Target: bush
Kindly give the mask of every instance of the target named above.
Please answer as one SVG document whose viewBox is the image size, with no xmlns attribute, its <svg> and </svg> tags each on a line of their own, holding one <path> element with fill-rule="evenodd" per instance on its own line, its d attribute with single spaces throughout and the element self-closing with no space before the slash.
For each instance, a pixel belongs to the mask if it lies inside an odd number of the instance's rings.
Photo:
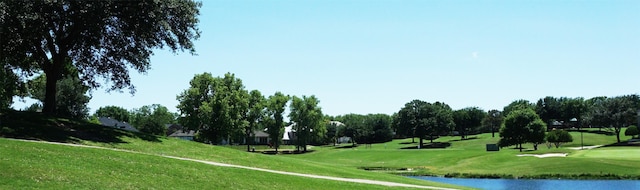
<svg viewBox="0 0 640 190">
<path fill-rule="evenodd" d="M 632 138 L 635 138 L 636 135 L 639 135 L 640 132 L 637 126 L 633 125 L 632 125 L 628 127 L 627 128 L 625 132 L 625 136 L 632 136 Z"/>
<path fill-rule="evenodd" d="M 563 130 L 552 130 L 546 134 L 546 138 L 549 143 L 553 143 L 557 149 L 558 148 L 559 148 L 561 144 L 567 142 L 571 142 L 573 141 L 572 137 L 567 131 Z"/>
</svg>

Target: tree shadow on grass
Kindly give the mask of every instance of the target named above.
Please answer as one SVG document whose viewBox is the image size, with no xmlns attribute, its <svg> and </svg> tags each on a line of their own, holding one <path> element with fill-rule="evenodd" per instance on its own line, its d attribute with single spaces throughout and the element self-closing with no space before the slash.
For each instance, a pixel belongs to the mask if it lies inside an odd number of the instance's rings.
<svg viewBox="0 0 640 190">
<path fill-rule="evenodd" d="M 472 137 L 469 137 L 464 139 L 460 139 L 450 140 L 447 142 L 456 142 L 461 141 L 474 140 L 479 138 L 476 136 Z"/>
<path fill-rule="evenodd" d="M 335 149 L 340 149 L 355 148 L 359 146 L 360 145 L 355 144 L 357 145 L 351 145 L 341 146 L 337 146 L 333 148 Z"/>
<path fill-rule="evenodd" d="M 276 152 L 275 150 L 267 150 L 265 151 L 261 151 L 262 154 L 274 155 L 279 154 L 305 154 L 314 152 L 316 150 L 307 150 L 306 152 L 302 151 L 292 150 L 280 150 Z"/>
<path fill-rule="evenodd" d="M 623 141 L 619 143 L 614 143 L 602 146 L 605 147 L 640 147 L 640 141 L 635 141 L 631 142 L 627 141 Z"/>
<path fill-rule="evenodd" d="M 451 143 L 447 142 L 436 142 L 432 143 L 425 144 L 419 149 L 439 149 L 446 148 L 451 146 Z M 399 149 L 418 149 L 418 146 L 410 146 L 408 147 L 404 147 Z"/>
<path fill-rule="evenodd" d="M 88 141 L 104 143 L 128 143 L 121 139 L 127 137 L 140 139 L 152 142 L 161 142 L 157 136 L 136 132 L 132 132 L 100 125 L 81 120 L 69 119 L 52 116 L 42 113 L 5 110 L 0 113 L 0 136 L 3 137 L 23 139 L 49 141 L 53 142 L 74 143 L 78 143 L 81 141 Z"/>
</svg>

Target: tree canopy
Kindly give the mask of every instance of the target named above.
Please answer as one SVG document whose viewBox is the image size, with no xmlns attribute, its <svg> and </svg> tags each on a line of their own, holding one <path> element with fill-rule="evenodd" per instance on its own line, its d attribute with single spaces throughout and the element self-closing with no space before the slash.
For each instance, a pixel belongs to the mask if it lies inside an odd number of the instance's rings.
<svg viewBox="0 0 640 190">
<path fill-rule="evenodd" d="M 77 74 L 72 74 L 64 77 L 58 82 L 56 88 L 57 88 L 56 95 L 57 99 L 56 106 L 57 114 L 60 116 L 79 119 L 83 119 L 87 118 L 89 114 L 89 110 L 87 106 L 91 98 L 88 94 L 89 87 L 84 85 L 83 82 L 78 79 Z M 41 74 L 27 83 L 30 98 L 39 100 L 40 102 L 44 102 L 45 96 L 45 86 L 47 76 L 45 74 Z"/>
<path fill-rule="evenodd" d="M 119 121 L 126 122 L 130 122 L 130 117 L 131 113 L 127 110 L 121 107 L 115 106 L 106 106 L 98 108 L 94 114 L 94 116 L 99 117 L 109 117 Z"/>
<path fill-rule="evenodd" d="M 292 98 L 292 102 L 290 106 L 290 112 L 289 116 L 291 120 L 294 124 L 293 126 L 295 133 L 296 138 L 295 143 L 298 150 L 300 150 L 301 147 L 303 152 L 307 152 L 307 146 L 312 140 L 316 139 L 320 139 L 324 134 L 326 130 L 323 120 L 323 115 L 321 109 L 318 105 L 320 101 L 314 96 L 304 96 L 301 98 L 295 96 Z"/>
<path fill-rule="evenodd" d="M 167 129 L 165 125 L 175 123 L 175 115 L 169 111 L 166 107 L 158 104 L 154 104 L 152 105 L 146 105 L 132 111 L 131 117 L 131 124 L 135 127 L 141 132 L 146 133 L 157 135 L 165 135 Z"/>
<path fill-rule="evenodd" d="M 214 78 L 210 73 L 204 73 L 195 76 L 190 82 L 190 87 L 181 93 L 177 98 L 179 102 L 178 109 L 183 117 L 180 121 L 182 125 L 189 129 L 198 131 L 197 140 L 216 144 L 224 140 L 229 140 L 233 137 L 244 138 L 244 132 L 245 126 L 249 124 L 245 119 L 245 115 L 248 109 L 248 93 L 244 88 L 242 81 L 229 72 L 222 78 L 218 77 Z"/>
<path fill-rule="evenodd" d="M 527 108 L 523 109 L 513 110 L 505 117 L 503 125 L 500 131 L 500 138 L 498 145 L 501 147 L 505 147 L 513 145 L 517 145 L 521 152 L 523 143 L 532 142 L 535 146 L 544 140 L 544 136 L 546 129 L 546 125 L 538 116 L 533 109 Z"/>
<path fill-rule="evenodd" d="M 272 142 L 273 147 L 275 147 L 276 153 L 283 137 L 285 124 L 283 120 L 284 118 L 284 113 L 286 106 L 290 99 L 290 97 L 280 92 L 276 92 L 267 99 L 267 106 L 266 123 L 267 131 Z"/>
<path fill-rule="evenodd" d="M 90 87 L 95 88 L 100 86 L 96 79 L 103 78 L 111 81 L 111 90 L 118 90 L 128 87 L 133 94 L 135 90 L 129 75 L 130 68 L 143 73 L 150 68 L 150 57 L 153 49 L 168 47 L 174 52 L 187 50 L 192 53 L 196 52 L 191 40 L 199 38 L 200 33 L 197 27 L 200 3 L 189 0 L 177 0 L 155 1 L 150 0 L 138 1 L 103 0 L 99 1 L 74 1 L 70 0 L 40 1 L 1 1 L 0 10 L 0 60 L 4 69 L 6 64 L 11 68 L 30 74 L 42 71 L 47 75 L 44 112 L 49 113 L 56 113 L 56 84 L 65 74 L 66 63 L 71 62 L 73 67 L 78 71 L 80 79 Z"/>
</svg>

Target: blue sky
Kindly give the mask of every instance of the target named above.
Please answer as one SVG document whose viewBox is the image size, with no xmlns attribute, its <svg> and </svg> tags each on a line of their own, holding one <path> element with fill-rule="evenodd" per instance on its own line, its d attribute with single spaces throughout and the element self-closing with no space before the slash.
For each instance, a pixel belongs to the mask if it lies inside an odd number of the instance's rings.
<svg viewBox="0 0 640 190">
<path fill-rule="evenodd" d="M 101 106 L 114 105 L 130 109 L 152 104 L 162 104 L 174 112 L 178 103 L 176 96 L 189 87 L 188 82 L 194 75 L 207 72 L 220 77 L 227 72 L 235 73 L 243 82 L 248 90 L 258 89 L 266 96 L 279 91 L 292 96 L 313 95 L 318 97 L 324 113 L 330 115 L 380 113 L 392 114 L 413 99 L 445 102 L 455 109 L 474 106 L 484 109 L 501 109 L 514 100 L 523 99 L 534 101 L 545 96 L 576 97 L 612 96 L 638 93 L 640 62 L 640 1 L 443 1 L 374 1 L 356 0 L 272 1 L 207 0 L 203 2 L 200 18 L 201 38 L 195 42 L 197 57 L 186 53 L 174 54 L 166 50 L 157 50 L 151 59 L 152 69 L 146 74 L 132 74 L 132 81 L 138 90 L 133 96 L 126 91 L 106 93 L 104 89 L 95 89 L 89 106 L 92 113 Z M 25 107 L 24 103 L 18 103 L 13 106 L 19 108 Z"/>
</svg>

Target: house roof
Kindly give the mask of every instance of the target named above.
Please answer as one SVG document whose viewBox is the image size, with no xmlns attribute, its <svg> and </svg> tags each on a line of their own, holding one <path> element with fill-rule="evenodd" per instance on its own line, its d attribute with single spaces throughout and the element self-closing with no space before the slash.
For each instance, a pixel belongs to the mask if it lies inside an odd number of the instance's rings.
<svg viewBox="0 0 640 190">
<path fill-rule="evenodd" d="M 184 130 L 179 130 L 175 132 L 168 136 L 171 137 L 193 137 L 195 136 L 195 132 L 194 130 L 190 130 L 187 132 L 182 131 Z"/>
<path fill-rule="evenodd" d="M 100 123 L 104 126 L 106 126 L 124 130 L 136 132 L 140 132 L 139 131 L 128 123 L 119 121 L 108 117 L 99 117 L 98 119 Z"/>
<path fill-rule="evenodd" d="M 255 131 L 254 132 L 254 136 L 257 137 L 269 137 L 269 134 L 263 131 L 257 130 Z"/>
<path fill-rule="evenodd" d="M 339 121 L 329 121 L 329 124 L 337 126 L 344 126 L 344 123 L 343 123 Z"/>
</svg>

